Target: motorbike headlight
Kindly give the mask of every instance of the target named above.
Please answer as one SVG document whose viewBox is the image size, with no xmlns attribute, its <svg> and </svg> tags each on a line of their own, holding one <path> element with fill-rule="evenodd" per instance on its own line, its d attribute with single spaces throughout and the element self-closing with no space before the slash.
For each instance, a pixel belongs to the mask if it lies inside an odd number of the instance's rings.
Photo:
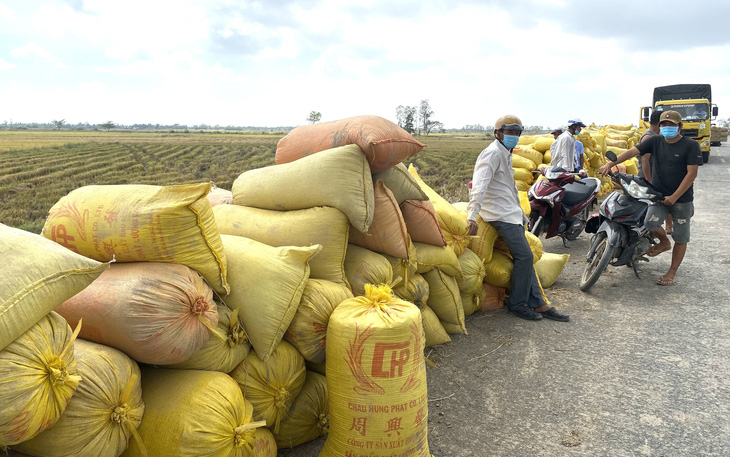
<svg viewBox="0 0 730 457">
<path fill-rule="evenodd" d="M 624 185 L 624 187 L 629 195 L 637 199 L 645 199 L 649 198 L 649 192 L 648 194 L 649 188 L 646 186 L 642 186 L 635 181 L 631 181 L 631 182 L 628 186 Z"/>
</svg>

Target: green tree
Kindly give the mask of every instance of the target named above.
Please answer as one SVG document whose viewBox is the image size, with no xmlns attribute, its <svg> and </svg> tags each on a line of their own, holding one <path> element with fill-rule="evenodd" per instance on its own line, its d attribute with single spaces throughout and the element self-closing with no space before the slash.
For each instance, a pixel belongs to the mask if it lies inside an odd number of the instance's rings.
<svg viewBox="0 0 730 457">
<path fill-rule="evenodd" d="M 307 119 L 306 120 L 312 124 L 314 124 L 320 121 L 322 116 L 320 112 L 315 111 L 311 111 Z"/>
<path fill-rule="evenodd" d="M 65 119 L 60 119 L 62 120 L 53 120 L 52 123 L 56 128 L 58 130 L 60 130 L 66 123 Z"/>
<path fill-rule="evenodd" d="M 722 127 L 730 127 L 730 117 L 726 119 L 719 119 L 717 120 L 717 124 Z"/>
<path fill-rule="evenodd" d="M 434 113 L 430 106 L 429 100 L 421 100 L 418 111 L 420 131 L 425 135 L 427 135 L 435 129 L 443 128 L 443 124 L 439 121 L 431 120 Z"/>
<path fill-rule="evenodd" d="M 417 111 L 416 107 L 399 105 L 396 109 L 396 113 L 397 121 L 398 125 L 409 133 L 414 133 L 415 129 L 415 123 Z"/>
<path fill-rule="evenodd" d="M 117 126 L 111 121 L 108 121 L 100 125 L 100 127 L 104 129 L 108 132 L 113 128 Z"/>
</svg>

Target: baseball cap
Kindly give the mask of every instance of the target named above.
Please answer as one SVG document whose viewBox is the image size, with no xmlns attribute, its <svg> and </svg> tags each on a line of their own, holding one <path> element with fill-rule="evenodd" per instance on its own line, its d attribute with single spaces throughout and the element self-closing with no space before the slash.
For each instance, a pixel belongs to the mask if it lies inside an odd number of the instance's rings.
<svg viewBox="0 0 730 457">
<path fill-rule="evenodd" d="M 659 122 L 668 121 L 678 125 L 682 122 L 682 118 L 680 114 L 676 111 L 671 110 L 669 111 L 663 111 L 660 117 Z"/>
<path fill-rule="evenodd" d="M 568 121 L 568 126 L 576 124 L 580 126 L 581 127 L 586 127 L 586 125 L 584 124 L 580 118 L 572 118 L 572 119 Z"/>
</svg>

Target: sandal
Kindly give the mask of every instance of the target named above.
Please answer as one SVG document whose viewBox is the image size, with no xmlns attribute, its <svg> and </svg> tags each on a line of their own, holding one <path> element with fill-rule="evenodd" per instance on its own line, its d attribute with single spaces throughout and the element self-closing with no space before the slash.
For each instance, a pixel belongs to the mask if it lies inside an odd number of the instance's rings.
<svg viewBox="0 0 730 457">
<path fill-rule="evenodd" d="M 570 319 L 569 315 L 564 314 L 559 312 L 553 306 L 548 310 L 540 313 L 543 317 L 554 320 L 562 322 L 568 322 Z"/>
<path fill-rule="evenodd" d="M 535 311 L 531 308 L 526 305 L 522 305 L 514 309 L 510 309 L 509 311 L 519 317 L 528 320 L 539 320 L 543 318 L 543 314 Z"/>
<path fill-rule="evenodd" d="M 672 278 L 668 278 L 660 277 L 661 278 L 657 279 L 656 284 L 660 286 L 670 286 L 674 284 L 676 279 Z"/>
</svg>

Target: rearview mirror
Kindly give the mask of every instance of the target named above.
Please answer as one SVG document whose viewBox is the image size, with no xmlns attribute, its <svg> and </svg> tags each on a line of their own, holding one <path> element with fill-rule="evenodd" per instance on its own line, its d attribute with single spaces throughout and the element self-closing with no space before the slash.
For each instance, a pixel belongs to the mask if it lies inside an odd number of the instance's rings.
<svg viewBox="0 0 730 457">
<path fill-rule="evenodd" d="M 712 109 L 712 115 L 713 117 L 717 117 L 718 115 L 718 106 L 713 106 Z"/>
<path fill-rule="evenodd" d="M 613 162 L 615 162 L 617 161 L 617 157 L 616 155 L 613 151 L 609 150 L 605 154 L 607 158 Z"/>
<path fill-rule="evenodd" d="M 642 110 L 642 115 L 643 121 L 648 122 L 650 118 L 650 108 L 648 107 L 644 107 Z"/>
</svg>

